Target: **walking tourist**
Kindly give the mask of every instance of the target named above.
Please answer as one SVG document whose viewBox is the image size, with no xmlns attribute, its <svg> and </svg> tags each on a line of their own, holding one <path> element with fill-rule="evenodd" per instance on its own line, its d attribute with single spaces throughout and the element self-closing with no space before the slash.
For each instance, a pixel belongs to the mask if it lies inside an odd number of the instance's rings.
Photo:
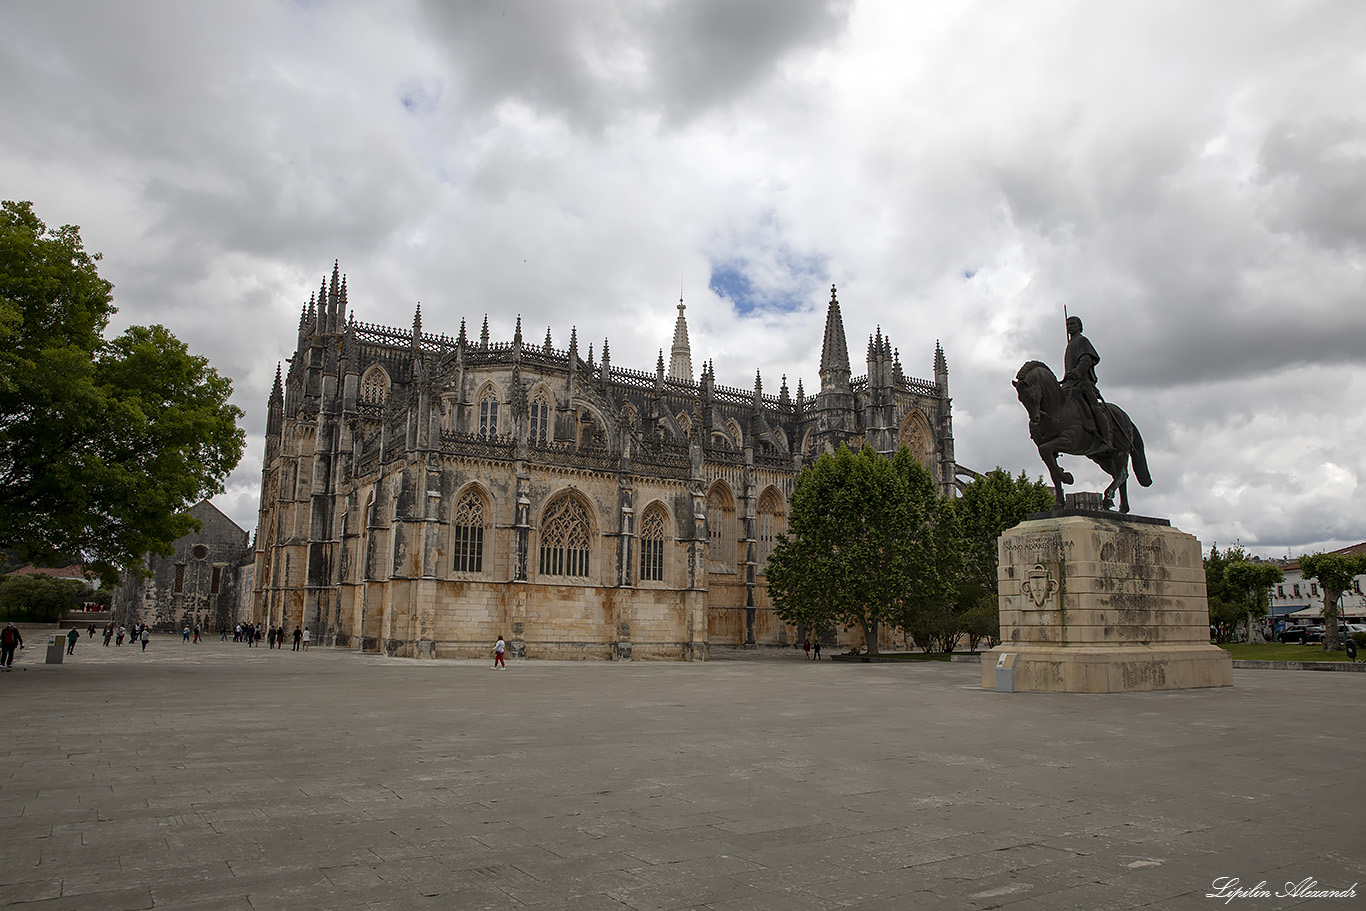
<svg viewBox="0 0 1366 911">
<path fill-rule="evenodd" d="M 14 623 L 9 622 L 0 633 L 0 670 L 7 671 L 12 670 L 13 659 L 16 648 L 23 648 L 23 642 L 21 633 Z"/>
<path fill-rule="evenodd" d="M 66 653 L 68 655 L 74 655 L 74 649 L 75 645 L 79 639 L 79 631 L 73 628 L 67 633 L 68 645 Z"/>
<path fill-rule="evenodd" d="M 494 663 L 493 668 L 496 669 L 500 667 L 506 669 L 504 657 L 505 649 L 505 642 L 500 633 L 492 650 L 494 657 Z"/>
<path fill-rule="evenodd" d="M 293 634 L 293 651 L 299 651 L 301 647 L 302 628 L 296 627 Z"/>
<path fill-rule="evenodd" d="M 821 650 L 821 644 L 819 638 L 816 638 L 813 646 L 814 656 L 814 660 L 820 660 Z"/>
<path fill-rule="evenodd" d="M 309 628 L 305 627 L 302 633 L 302 649 L 306 652 L 309 648 L 311 637 L 311 633 Z"/>
<path fill-rule="evenodd" d="M 142 624 L 140 635 L 141 649 L 144 653 L 150 638 L 150 633 L 149 628 L 146 624 Z"/>
</svg>

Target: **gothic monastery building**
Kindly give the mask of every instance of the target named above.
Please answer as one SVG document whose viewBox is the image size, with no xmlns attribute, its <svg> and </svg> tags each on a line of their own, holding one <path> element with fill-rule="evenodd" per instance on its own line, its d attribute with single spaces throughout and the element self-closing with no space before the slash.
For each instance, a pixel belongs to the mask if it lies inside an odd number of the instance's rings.
<svg viewBox="0 0 1366 911">
<path fill-rule="evenodd" d="M 820 390 L 810 397 L 782 382 L 776 395 L 765 393 L 757 371 L 751 391 L 719 385 L 709 364 L 695 376 L 681 301 L 667 369 L 662 349 L 653 372 L 615 367 L 606 341 L 597 362 L 572 331 L 566 350 L 524 339 L 519 318 L 511 341 L 491 341 L 486 316 L 478 338 L 424 333 L 419 308 L 410 330 L 357 322 L 349 314 L 346 283 L 336 267 L 302 313 L 296 350 L 269 400 L 251 602 L 252 619 L 270 625 L 309 626 L 320 641 L 399 657 L 481 656 L 501 633 L 516 657 L 706 659 L 711 647 L 791 645 L 796 632 L 773 614 L 763 568 L 777 536 L 785 530 L 788 500 L 802 465 L 840 445 L 870 444 L 885 454 L 908 445 L 950 494 L 956 484 L 947 363 L 936 343 L 931 381 L 906 377 L 890 340 L 878 330 L 868 341 L 866 375 L 852 377 L 840 306 L 832 287 L 820 363 Z"/>
</svg>

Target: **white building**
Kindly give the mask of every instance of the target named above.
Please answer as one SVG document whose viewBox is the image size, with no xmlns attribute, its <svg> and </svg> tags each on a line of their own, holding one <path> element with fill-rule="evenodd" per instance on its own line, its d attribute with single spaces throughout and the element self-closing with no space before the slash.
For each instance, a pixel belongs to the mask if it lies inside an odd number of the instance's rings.
<svg viewBox="0 0 1366 911">
<path fill-rule="evenodd" d="M 1273 621 L 1293 618 L 1297 620 L 1321 618 L 1323 611 L 1323 595 L 1320 585 L 1315 580 L 1304 580 L 1297 561 L 1276 561 L 1286 576 L 1282 582 L 1271 587 L 1270 616 Z M 1358 575 L 1353 582 L 1352 588 L 1341 597 L 1339 617 L 1355 621 L 1366 618 L 1366 597 L 1363 593 L 1363 586 L 1366 582 L 1366 575 Z M 1346 555 L 1366 553 L 1366 542 L 1331 552 Z"/>
</svg>

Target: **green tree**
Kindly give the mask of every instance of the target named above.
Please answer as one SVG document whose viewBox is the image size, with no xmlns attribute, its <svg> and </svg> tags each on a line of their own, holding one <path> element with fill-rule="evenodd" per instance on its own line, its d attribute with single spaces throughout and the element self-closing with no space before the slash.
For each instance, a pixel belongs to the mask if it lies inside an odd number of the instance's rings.
<svg viewBox="0 0 1366 911">
<path fill-rule="evenodd" d="M 964 631 L 961 609 L 956 600 L 963 569 L 962 537 L 957 517 L 949 499 L 943 496 L 930 471 L 904 447 L 892 459 L 893 468 L 903 481 L 905 493 L 901 531 L 905 553 L 905 574 L 898 623 L 911 637 L 950 652 Z"/>
<path fill-rule="evenodd" d="M 1206 578 L 1207 600 L 1211 625 L 1215 627 L 1221 641 L 1226 640 L 1232 641 L 1237 638 L 1236 630 L 1251 609 L 1246 589 L 1230 583 L 1227 573 L 1229 565 L 1248 561 L 1248 556 L 1242 548 L 1236 545 L 1220 552 L 1215 543 L 1203 560 Z"/>
<path fill-rule="evenodd" d="M 76 226 L 49 229 L 26 202 L 0 202 L 0 431 L 0 546 L 37 562 L 51 561 L 60 553 L 77 553 L 109 581 L 121 569 L 136 570 L 146 552 L 169 554 L 172 541 L 196 527 L 186 510 L 196 501 L 222 491 L 223 481 L 240 458 L 246 437 L 236 425 L 243 412 L 228 402 L 232 384 L 161 326 L 132 327 L 113 341 L 102 336 L 114 311 L 111 284 L 97 274 L 99 255 L 86 252 Z"/>
<path fill-rule="evenodd" d="M 1236 591 L 1241 590 L 1244 594 L 1248 640 L 1252 642 L 1252 632 L 1255 620 L 1266 615 L 1269 605 L 1269 588 L 1284 579 L 1283 571 L 1273 563 L 1243 559 L 1228 562 L 1225 568 L 1225 579 L 1230 589 Z"/>
<path fill-rule="evenodd" d="M 1343 592 L 1349 590 L 1355 577 L 1366 572 L 1366 554 L 1317 553 L 1299 557 L 1298 564 L 1304 579 L 1316 579 L 1323 594 L 1324 650 L 1334 651 L 1339 647 L 1338 618 L 1338 602 Z"/>
<path fill-rule="evenodd" d="M 0 621 L 23 621 L 47 623 L 58 622 L 66 612 L 80 609 L 88 589 L 76 581 L 36 575 L 0 577 Z"/>
<path fill-rule="evenodd" d="M 965 615 L 965 629 L 974 648 L 976 638 L 995 640 L 999 631 L 998 540 L 1003 533 L 1023 521 L 1029 514 L 1050 510 L 1053 505 L 1053 490 L 1041 477 L 1031 481 L 1023 471 L 1016 477 L 998 466 L 965 486 L 960 497 L 951 501 L 961 534 L 963 557 L 963 570 L 958 589 L 958 605 Z M 995 631 L 988 632 L 987 614 L 995 624 Z"/>
<path fill-rule="evenodd" d="M 898 619 L 907 580 L 906 521 L 906 484 L 892 463 L 867 446 L 857 454 L 844 447 L 806 467 L 795 482 L 787 534 L 780 536 L 765 570 L 776 614 L 786 622 L 818 629 L 834 624 L 861 627 L 871 654 L 878 652 L 877 636 L 880 624 Z"/>
</svg>

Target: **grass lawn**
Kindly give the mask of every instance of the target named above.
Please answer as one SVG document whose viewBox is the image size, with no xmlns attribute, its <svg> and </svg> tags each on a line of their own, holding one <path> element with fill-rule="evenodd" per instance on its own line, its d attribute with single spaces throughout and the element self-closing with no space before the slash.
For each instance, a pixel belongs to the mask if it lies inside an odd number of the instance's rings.
<svg viewBox="0 0 1366 911">
<path fill-rule="evenodd" d="M 1278 644 L 1265 644 L 1229 643 L 1218 646 L 1230 652 L 1235 659 L 1244 660 L 1303 661 L 1347 661 L 1346 651 L 1325 652 L 1320 645 Z"/>
</svg>

